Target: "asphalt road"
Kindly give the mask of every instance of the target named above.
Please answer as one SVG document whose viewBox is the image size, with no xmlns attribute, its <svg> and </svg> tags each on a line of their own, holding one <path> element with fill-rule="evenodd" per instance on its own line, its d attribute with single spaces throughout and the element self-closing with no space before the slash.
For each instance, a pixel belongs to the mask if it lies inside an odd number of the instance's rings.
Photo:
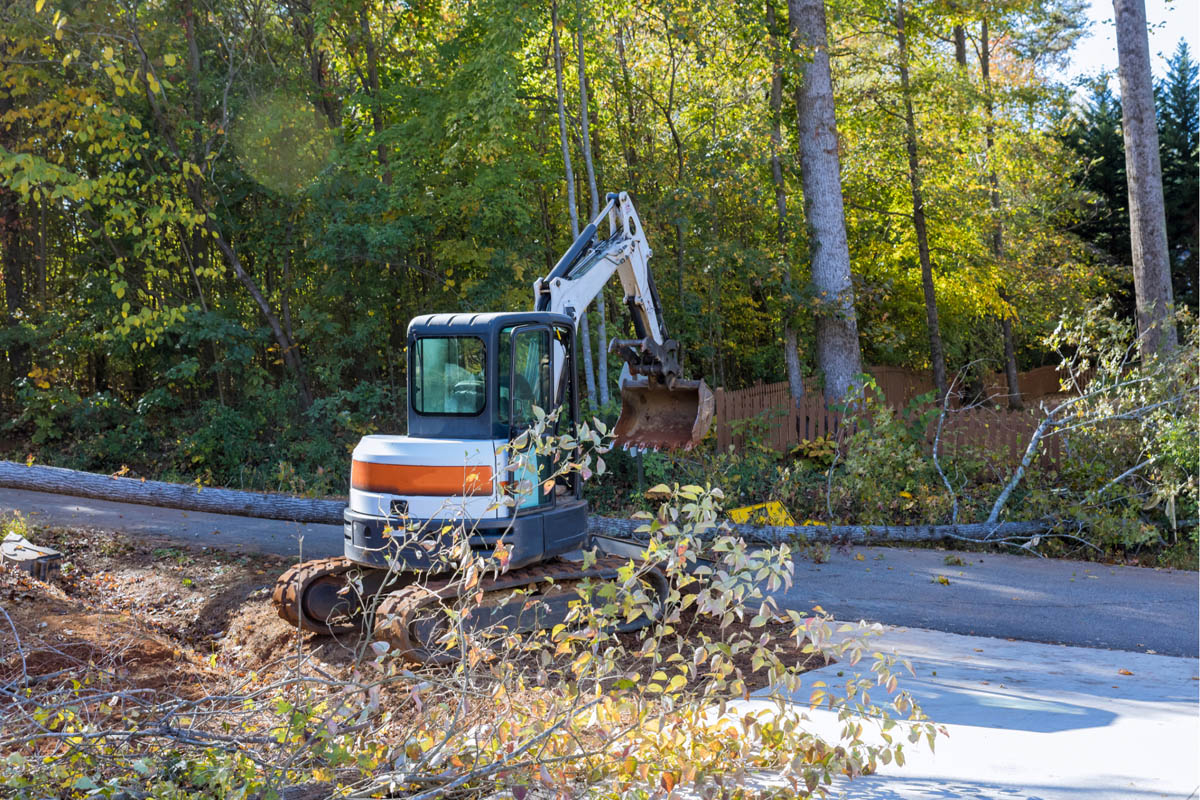
<svg viewBox="0 0 1200 800">
<path fill-rule="evenodd" d="M 826 564 L 797 560 L 794 586 L 776 596 L 781 605 L 806 612 L 818 604 L 838 619 L 869 621 L 980 636 L 1191 657 L 1200 657 L 1200 583 L 1196 572 L 1110 566 L 1085 562 L 1006 555 L 874 547 L 856 547 L 832 552 Z M 34 525 L 87 527 L 169 537 L 193 544 L 273 553 L 310 558 L 341 554 L 342 532 L 339 526 L 290 523 L 108 502 L 20 490 L 0 489 L 0 513 L 22 511 Z M 947 555 L 961 557 L 966 566 L 945 564 Z"/>
</svg>

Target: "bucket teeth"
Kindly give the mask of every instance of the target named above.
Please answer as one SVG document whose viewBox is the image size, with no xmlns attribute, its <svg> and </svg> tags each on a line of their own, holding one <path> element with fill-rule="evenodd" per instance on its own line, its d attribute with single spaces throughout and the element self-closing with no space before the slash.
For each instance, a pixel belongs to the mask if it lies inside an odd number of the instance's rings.
<svg viewBox="0 0 1200 800">
<path fill-rule="evenodd" d="M 671 450 L 675 449 L 690 450 L 700 442 L 711 426 L 714 412 L 714 401 L 712 393 L 703 380 L 693 381 L 674 380 L 669 385 L 645 376 L 624 382 L 621 389 L 622 411 L 614 429 L 615 440 L 619 446 Z"/>
</svg>

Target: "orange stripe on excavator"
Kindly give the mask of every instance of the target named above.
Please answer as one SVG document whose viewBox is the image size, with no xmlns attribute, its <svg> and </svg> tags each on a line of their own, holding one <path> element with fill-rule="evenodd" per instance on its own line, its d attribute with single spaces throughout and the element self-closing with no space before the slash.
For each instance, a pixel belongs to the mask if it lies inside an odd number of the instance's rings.
<svg viewBox="0 0 1200 800">
<path fill-rule="evenodd" d="M 351 485 L 355 490 L 390 494 L 428 496 L 483 496 L 492 495 L 493 468 L 486 466 L 436 466 L 374 463 L 352 460 Z"/>
</svg>

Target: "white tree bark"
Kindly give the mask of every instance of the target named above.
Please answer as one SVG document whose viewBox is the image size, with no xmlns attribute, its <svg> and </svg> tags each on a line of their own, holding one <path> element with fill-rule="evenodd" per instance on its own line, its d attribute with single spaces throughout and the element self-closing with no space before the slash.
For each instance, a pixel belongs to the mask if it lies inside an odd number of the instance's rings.
<svg viewBox="0 0 1200 800">
<path fill-rule="evenodd" d="M 161 507 L 301 522 L 341 524 L 346 503 L 342 501 L 310 499 L 281 494 L 271 494 L 222 489 L 96 474 L 48 466 L 33 466 L 7 461 L 0 461 L 0 487 L 20 489 Z"/>
<path fill-rule="evenodd" d="M 841 186 L 835 113 L 828 49 L 824 0 L 789 0 L 788 7 L 793 46 L 799 49 L 803 65 L 796 93 L 798 139 L 806 221 L 809 231 L 813 286 L 824 305 L 816 320 L 817 365 L 824 375 L 824 389 L 826 400 L 839 401 L 848 393 L 862 371 Z"/>
<path fill-rule="evenodd" d="M 575 178 L 571 160 L 564 99 L 562 55 L 558 31 L 558 5 L 555 1 L 551 6 L 552 37 L 557 99 L 557 108 L 561 146 L 564 162 L 568 208 L 572 233 L 572 242 L 579 236 L 580 230 L 575 191 Z M 586 309 L 583 309 L 580 318 L 580 334 L 583 354 L 586 397 L 589 406 L 595 408 L 595 377 L 591 349 L 591 340 Z"/>
<path fill-rule="evenodd" d="M 766 0 L 766 24 L 773 68 L 769 97 L 771 120 L 770 145 L 770 163 L 777 210 L 777 239 L 783 261 L 785 293 L 788 297 L 782 328 L 785 366 L 793 402 L 798 404 L 804 397 L 805 391 L 801 361 L 798 352 L 797 335 L 788 318 L 792 309 L 793 276 L 790 260 L 792 254 L 786 245 L 789 240 L 787 218 L 787 198 L 780 152 L 782 148 L 782 133 L 781 126 L 783 71 L 780 47 L 777 35 L 777 22 L 774 0 Z"/>
<path fill-rule="evenodd" d="M 1133 265 L 1141 356 L 1166 353 L 1178 346 L 1173 316 L 1173 297 L 1168 252 L 1163 192 L 1144 0 L 1114 0 L 1119 66 Z"/>
<path fill-rule="evenodd" d="M 582 0 L 577 0 L 577 45 L 578 79 L 580 94 L 580 113 L 582 146 L 589 192 L 590 212 L 589 219 L 595 219 L 599 212 L 599 198 L 595 174 L 590 132 L 590 118 L 584 37 L 586 16 Z M 596 347 L 596 382 L 600 406 L 607 405 L 610 399 L 607 372 L 607 351 L 606 306 L 603 287 L 596 297 L 598 320 L 598 331 Z"/>
</svg>

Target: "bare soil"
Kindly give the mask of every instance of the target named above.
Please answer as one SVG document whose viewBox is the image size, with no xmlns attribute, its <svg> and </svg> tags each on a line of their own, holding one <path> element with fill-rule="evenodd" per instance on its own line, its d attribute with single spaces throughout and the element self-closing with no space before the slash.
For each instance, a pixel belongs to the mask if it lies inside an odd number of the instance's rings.
<svg viewBox="0 0 1200 800">
<path fill-rule="evenodd" d="M 48 585 L 13 568 L 0 565 L 0 606 L 10 619 L 0 621 L 0 682 L 20 679 L 55 682 L 81 678 L 91 666 L 131 687 L 167 690 L 179 696 L 196 696 L 255 671 L 272 669 L 297 643 L 297 632 L 276 615 L 270 600 L 270 587 L 289 562 L 279 557 L 227 552 L 211 548 L 182 546 L 163 539 L 133 538 L 85 529 L 50 529 L 33 531 L 29 538 L 63 552 L 61 576 Z M 348 659 L 350 652 L 326 637 L 301 637 L 301 645 L 327 654 L 331 666 Z"/>
<path fill-rule="evenodd" d="M 269 597 L 275 580 L 292 562 L 279 556 L 229 552 L 209 547 L 186 546 L 166 540 L 74 528 L 33 530 L 30 539 L 63 552 L 62 577 L 47 585 L 13 568 L 0 566 L 0 683 L 20 681 L 51 685 L 77 679 L 97 668 L 110 680 L 138 689 L 162 690 L 183 698 L 215 693 L 253 673 L 261 678 L 284 669 L 300 648 L 318 665 L 336 674 L 352 662 L 355 642 L 302 633 L 278 617 Z M 688 614 L 679 627 L 685 638 L 706 637 L 720 642 L 748 632 L 744 623 L 735 622 L 723 629 L 714 621 Z M 783 626 L 768 627 L 785 659 L 811 669 L 825 663 L 802 652 L 802 643 L 787 640 Z M 738 653 L 733 659 L 750 691 L 767 683 L 764 670 L 753 671 L 750 652 Z M 757 639 L 763 628 L 752 632 Z"/>
</svg>

